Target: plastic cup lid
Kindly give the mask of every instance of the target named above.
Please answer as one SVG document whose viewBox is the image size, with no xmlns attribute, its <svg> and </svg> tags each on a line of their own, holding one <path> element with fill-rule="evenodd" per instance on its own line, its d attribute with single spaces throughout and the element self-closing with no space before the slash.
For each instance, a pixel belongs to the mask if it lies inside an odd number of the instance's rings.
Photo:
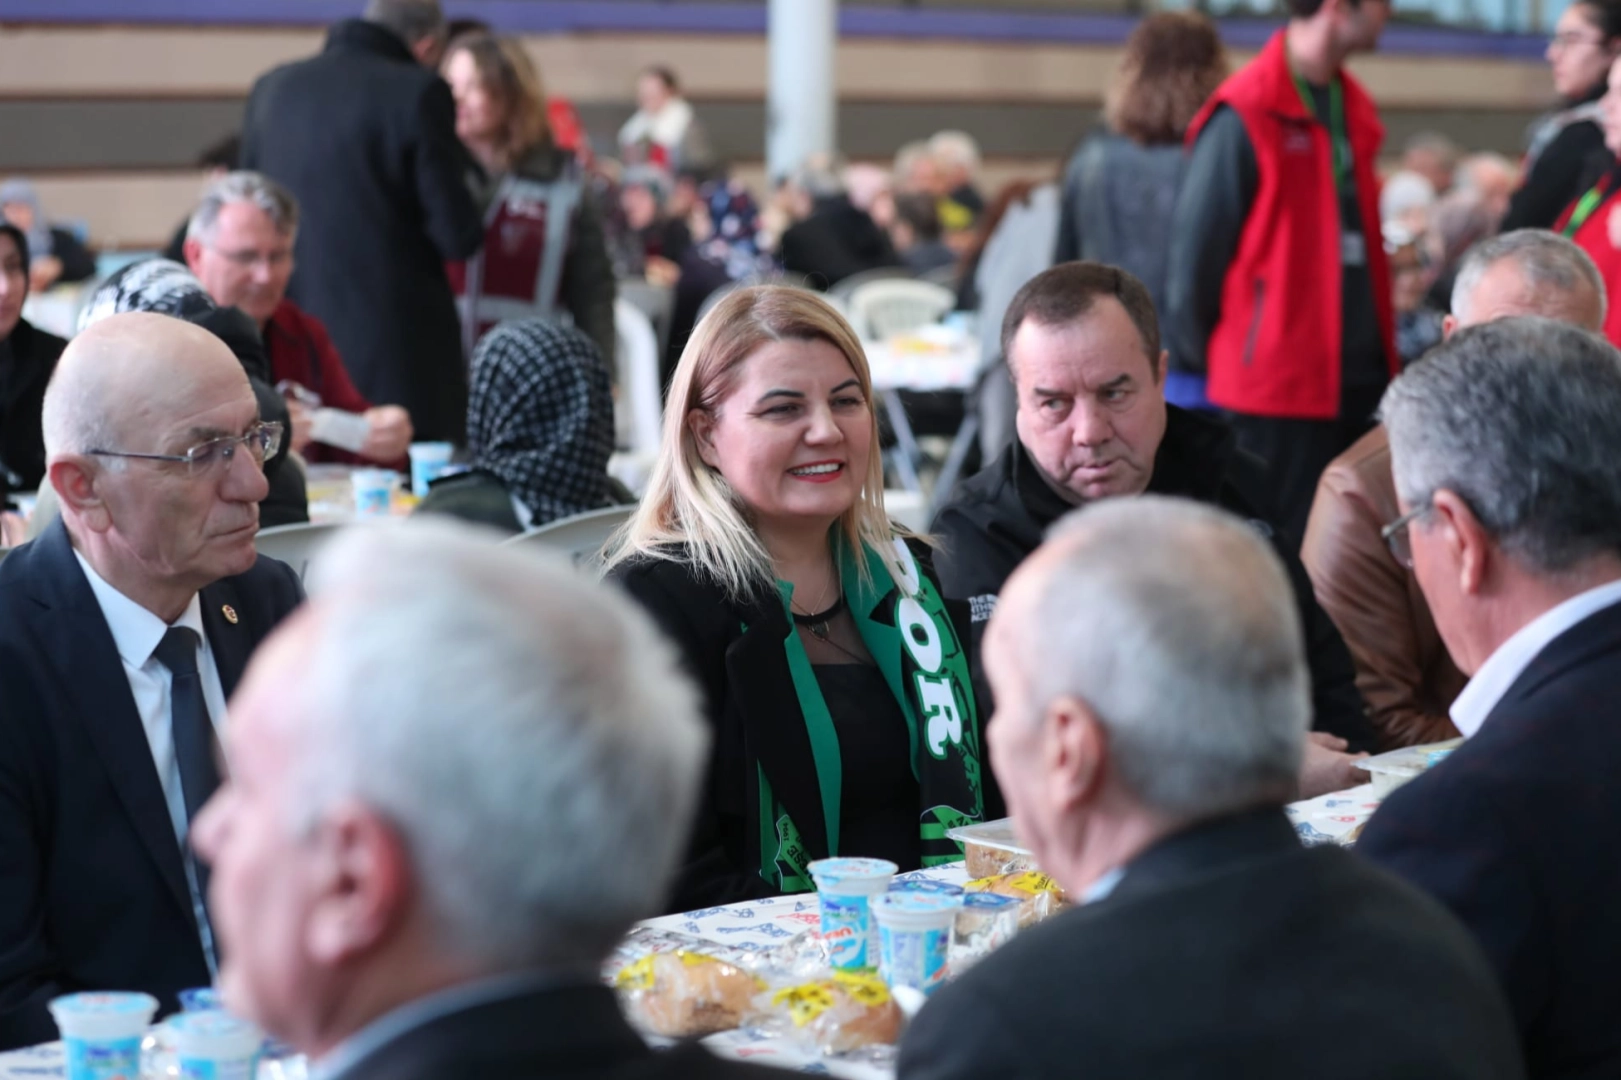
<svg viewBox="0 0 1621 1080">
<path fill-rule="evenodd" d="M 920 892 L 887 892 L 871 900 L 872 913 L 880 924 L 904 929 L 909 928 L 929 929 L 938 926 L 949 926 L 964 903 L 962 895 Z"/>
<path fill-rule="evenodd" d="M 962 895 L 965 891 L 961 886 L 925 878 L 892 881 L 889 887 L 889 892 L 902 892 L 918 894 L 936 894 L 952 896 Z"/>
<path fill-rule="evenodd" d="M 869 887 L 878 882 L 886 882 L 898 872 L 898 865 L 887 860 L 856 857 L 837 857 L 811 862 L 807 868 L 815 881 L 819 890 L 837 891 L 838 886 L 864 886 Z"/>
<path fill-rule="evenodd" d="M 143 1033 L 158 1008 L 158 1001 L 149 994 L 131 992 L 86 992 L 59 997 L 51 1001 L 48 1007 L 64 1038 L 125 1038 Z"/>
<path fill-rule="evenodd" d="M 966 894 L 964 898 L 964 906 L 970 909 L 999 910 L 1019 905 L 1021 901 L 1014 897 L 988 892 L 975 892 Z"/>
<path fill-rule="evenodd" d="M 175 1021 L 178 1050 L 183 1058 L 237 1058 L 253 1056 L 263 1043 L 263 1036 L 254 1024 L 218 1010 L 182 1013 Z"/>
</svg>

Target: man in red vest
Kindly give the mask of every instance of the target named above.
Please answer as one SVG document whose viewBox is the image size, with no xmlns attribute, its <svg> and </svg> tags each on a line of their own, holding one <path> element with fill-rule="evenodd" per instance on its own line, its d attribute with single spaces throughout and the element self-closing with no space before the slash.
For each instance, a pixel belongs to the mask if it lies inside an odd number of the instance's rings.
<svg viewBox="0 0 1621 1080">
<path fill-rule="evenodd" d="M 1276 519 L 1298 543 L 1321 469 L 1367 430 L 1384 388 L 1397 369 L 1389 273 L 1380 237 L 1374 164 L 1384 133 L 1371 98 L 1342 65 L 1351 54 L 1374 49 L 1389 13 L 1389 0 L 1290 0 L 1291 19 L 1250 63 L 1223 83 L 1187 130 L 1192 154 L 1175 217 L 1167 283 L 1167 327 L 1173 400 L 1197 397 L 1229 414 L 1243 446 L 1267 460 L 1273 473 Z"/>
</svg>

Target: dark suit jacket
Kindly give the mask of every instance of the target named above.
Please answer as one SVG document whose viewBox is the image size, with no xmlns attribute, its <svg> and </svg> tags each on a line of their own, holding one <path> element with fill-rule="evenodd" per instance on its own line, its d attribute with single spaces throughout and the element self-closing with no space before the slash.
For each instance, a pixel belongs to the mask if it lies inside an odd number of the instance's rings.
<svg viewBox="0 0 1621 1080">
<path fill-rule="evenodd" d="M 813 287 L 824 289 L 850 276 L 874 269 L 903 265 L 887 235 L 872 220 L 868 214 L 852 205 L 846 196 L 838 195 L 818 200 L 810 216 L 786 229 L 781 239 L 780 254 L 785 269 L 806 276 Z"/>
<path fill-rule="evenodd" d="M 788 1074 L 760 1066 L 717 1058 L 696 1042 L 661 1051 L 652 1050 L 623 1019 L 611 990 L 593 986 L 539 991 L 484 1004 L 443 1016 L 410 1030 L 343 1070 L 335 1080 L 517 1080 L 547 1078 L 586 1080 L 779 1080 Z"/>
<path fill-rule="evenodd" d="M 711 757 L 689 857 L 677 877 L 670 909 L 682 911 L 770 895 L 774 891 L 755 870 L 759 845 L 759 816 L 748 812 L 757 797 L 759 771 L 763 768 L 775 796 L 789 811 L 814 859 L 829 854 L 822 800 L 810 742 L 782 643 L 791 630 L 775 596 L 756 603 L 734 604 L 719 586 L 698 576 L 687 562 L 638 558 L 616 567 L 609 575 L 640 603 L 675 645 L 704 695 L 712 737 Z M 1001 798 L 987 767 L 982 779 L 986 819 L 1002 816 Z M 947 602 L 961 639 L 966 642 L 966 610 Z M 926 549 L 914 547 L 922 572 L 933 576 Z M 981 747 L 987 714 L 980 712 Z"/>
<path fill-rule="evenodd" d="M 1434 894 L 1473 931 L 1499 976 L 1515 1015 L 1532 1077 L 1621 1077 L 1621 787 L 1621 606 L 1613 606 L 1584 620 L 1548 645 L 1504 696 L 1477 733 L 1437 767 L 1390 795 L 1368 824 L 1355 850 Z"/>
<path fill-rule="evenodd" d="M 437 74 L 418 65 L 401 40 L 380 26 L 356 20 L 335 25 L 320 55 L 275 69 L 257 81 L 248 102 L 243 130 L 242 167 L 261 171 L 288 186 L 301 202 L 301 220 L 289 297 L 325 323 L 358 388 L 372 404 L 399 404 L 409 409 L 419 439 L 461 441 L 465 424 L 467 385 L 458 319 L 444 262 L 468 257 L 481 245 L 485 229 L 466 178 L 477 169 L 455 136 L 452 94 Z"/>
<path fill-rule="evenodd" d="M 1112 895 L 1029 930 L 937 993 L 914 1020 L 901 1045 L 898 1080 L 1084 1076 L 1089 1080 L 1228 1078 L 1235 1080 L 1507 1080 L 1524 1074 L 1506 1008 L 1484 959 L 1462 928 L 1428 897 L 1335 847 L 1302 848 L 1281 812 L 1270 809 L 1206 823 L 1164 840 L 1131 862 Z"/>
<path fill-rule="evenodd" d="M 36 540 L 16 549 L 0 565 L 0 1050 L 53 1039 L 57 1031 L 44 1006 L 55 995 L 86 989 L 144 990 L 172 1009 L 176 991 L 210 982 L 175 834 L 146 736 L 111 634 L 60 519 Z M 224 691 L 231 694 L 255 646 L 303 596 L 297 576 L 284 564 L 261 557 L 250 571 L 206 587 L 201 594 L 202 617 Z M 239 615 L 234 625 L 222 613 L 227 604 Z"/>
</svg>

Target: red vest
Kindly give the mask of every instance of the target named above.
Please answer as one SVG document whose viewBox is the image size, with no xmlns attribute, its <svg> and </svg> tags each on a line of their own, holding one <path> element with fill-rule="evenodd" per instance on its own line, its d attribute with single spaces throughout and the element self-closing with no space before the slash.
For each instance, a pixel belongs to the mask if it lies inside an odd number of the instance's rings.
<svg viewBox="0 0 1621 1080">
<path fill-rule="evenodd" d="M 1190 149 L 1218 104 L 1232 108 L 1243 121 L 1258 162 L 1259 186 L 1223 287 L 1221 315 L 1207 345 L 1208 397 L 1215 405 L 1243 414 L 1300 419 L 1334 419 L 1340 409 L 1342 321 L 1340 213 L 1329 130 L 1307 111 L 1287 64 L 1284 31 L 1278 31 L 1251 63 L 1225 81 L 1190 125 L 1187 136 Z M 1378 318 L 1392 375 L 1398 370 L 1389 270 L 1381 239 L 1374 165 L 1384 134 L 1373 103 L 1356 79 L 1341 71 L 1345 120 L 1352 153 L 1367 263 Z"/>
<path fill-rule="evenodd" d="M 1609 221 L 1612 214 L 1621 212 L 1621 201 L 1615 198 L 1616 188 L 1612 184 L 1602 203 L 1590 215 L 1571 239 L 1592 258 L 1603 280 L 1607 295 L 1611 298 L 1607 308 L 1603 333 L 1611 343 L 1621 347 L 1621 250 L 1610 240 Z M 1553 230 L 1562 233 L 1574 211 L 1576 203 L 1574 202 L 1562 212 Z"/>
</svg>

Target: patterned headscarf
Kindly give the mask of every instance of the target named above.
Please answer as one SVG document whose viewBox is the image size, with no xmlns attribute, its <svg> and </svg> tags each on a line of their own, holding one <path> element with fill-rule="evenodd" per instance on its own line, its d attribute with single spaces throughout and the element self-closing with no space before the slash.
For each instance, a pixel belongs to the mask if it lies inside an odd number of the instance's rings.
<svg viewBox="0 0 1621 1080">
<path fill-rule="evenodd" d="M 217 307 L 207 291 L 185 266 L 167 259 L 153 258 L 134 263 L 118 271 L 98 288 L 80 315 L 79 324 L 80 330 L 109 315 L 135 311 L 144 311 L 170 315 L 194 322 Z"/>
<path fill-rule="evenodd" d="M 476 346 L 472 361 L 467 443 L 474 466 L 495 475 L 532 511 L 532 527 L 605 505 L 608 495 L 606 466 L 614 444 L 613 408 L 607 367 L 590 338 L 577 330 L 538 318 L 502 323 L 488 333 Z"/>
</svg>

